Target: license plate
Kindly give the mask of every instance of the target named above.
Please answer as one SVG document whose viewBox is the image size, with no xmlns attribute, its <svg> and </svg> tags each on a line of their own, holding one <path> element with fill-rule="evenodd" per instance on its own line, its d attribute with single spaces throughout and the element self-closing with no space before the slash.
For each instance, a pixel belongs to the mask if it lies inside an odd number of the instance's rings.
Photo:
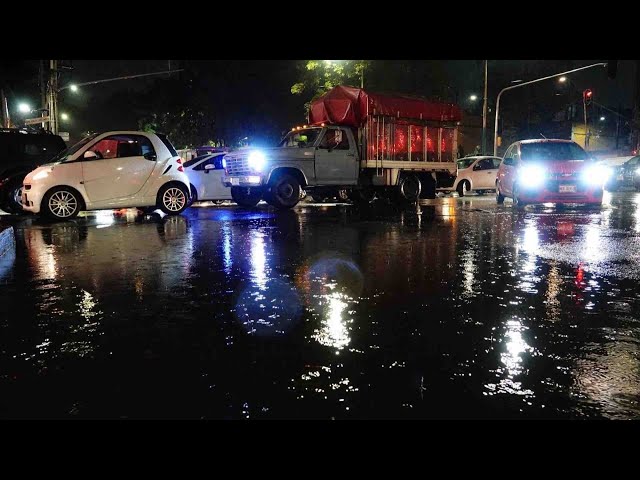
<svg viewBox="0 0 640 480">
<path fill-rule="evenodd" d="M 560 185 L 559 188 L 559 192 L 562 193 L 574 193 L 578 190 L 577 189 L 575 185 Z"/>
<path fill-rule="evenodd" d="M 239 186 L 240 183 L 240 179 L 238 178 L 231 178 L 231 185 L 234 186 Z"/>
</svg>

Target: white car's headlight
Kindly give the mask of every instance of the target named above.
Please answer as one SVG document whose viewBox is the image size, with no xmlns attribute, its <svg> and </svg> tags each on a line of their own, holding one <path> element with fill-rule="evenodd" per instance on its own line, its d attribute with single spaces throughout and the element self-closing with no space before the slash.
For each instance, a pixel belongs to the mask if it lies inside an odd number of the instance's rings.
<svg viewBox="0 0 640 480">
<path fill-rule="evenodd" d="M 250 153 L 248 159 L 248 163 L 250 168 L 255 171 L 261 171 L 264 167 L 266 163 L 266 159 L 264 154 L 259 151 L 255 151 Z"/>
<path fill-rule="evenodd" d="M 587 184 L 594 185 L 601 185 L 605 184 L 612 174 L 612 169 L 603 165 L 594 165 L 586 168 L 583 174 L 583 179 Z"/>
<path fill-rule="evenodd" d="M 39 172 L 32 177 L 32 180 L 35 181 L 43 179 L 49 176 L 49 171 L 45 170 Z"/>
<path fill-rule="evenodd" d="M 524 186 L 531 187 L 536 187 L 540 186 L 544 182 L 546 175 L 545 169 L 538 165 L 524 165 L 520 171 L 519 177 L 520 181 Z"/>
</svg>

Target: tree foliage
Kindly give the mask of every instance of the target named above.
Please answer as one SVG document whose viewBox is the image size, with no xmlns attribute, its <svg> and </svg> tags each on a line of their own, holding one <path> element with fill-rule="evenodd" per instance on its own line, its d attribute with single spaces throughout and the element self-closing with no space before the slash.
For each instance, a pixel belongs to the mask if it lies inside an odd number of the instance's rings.
<svg viewBox="0 0 640 480">
<path fill-rule="evenodd" d="M 317 98 L 336 86 L 341 85 L 361 86 L 362 76 L 371 62 L 367 60 L 307 60 L 300 63 L 298 68 L 299 76 L 299 80 L 291 88 L 291 94 L 303 96 L 302 97 L 308 99 L 305 103 L 305 109 L 308 110 L 310 103 Z"/>
</svg>

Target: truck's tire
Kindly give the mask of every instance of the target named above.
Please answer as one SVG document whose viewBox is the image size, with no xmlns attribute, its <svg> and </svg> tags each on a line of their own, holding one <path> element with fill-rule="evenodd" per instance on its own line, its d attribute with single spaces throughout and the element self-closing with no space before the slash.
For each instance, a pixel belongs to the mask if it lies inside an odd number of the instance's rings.
<svg viewBox="0 0 640 480">
<path fill-rule="evenodd" d="M 419 200 L 422 187 L 420 181 L 418 177 L 414 175 L 403 175 L 399 182 L 398 186 L 398 190 L 399 198 L 402 202 L 409 203 L 414 203 Z"/>
<path fill-rule="evenodd" d="M 285 174 L 277 176 L 269 185 L 268 199 L 269 199 L 268 203 L 279 209 L 289 209 L 295 207 L 300 200 L 300 193 L 301 187 L 299 182 L 294 176 L 285 173 Z"/>
<path fill-rule="evenodd" d="M 250 208 L 256 206 L 262 198 L 262 190 L 258 188 L 244 187 L 231 187 L 231 195 L 234 202 L 241 206 Z"/>
</svg>

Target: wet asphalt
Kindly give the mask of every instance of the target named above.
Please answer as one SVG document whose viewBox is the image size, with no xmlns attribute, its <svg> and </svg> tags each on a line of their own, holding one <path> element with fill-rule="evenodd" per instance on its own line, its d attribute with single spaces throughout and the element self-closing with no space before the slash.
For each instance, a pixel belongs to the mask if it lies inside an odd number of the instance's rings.
<svg viewBox="0 0 640 480">
<path fill-rule="evenodd" d="M 70 222 L 49 223 L 32 216 L 0 216 L 0 225 L 15 228 L 16 252 L 0 258 L 0 418 L 209 418 L 214 419 L 493 418 L 640 418 L 640 193 L 606 193 L 603 208 L 539 206 L 515 212 L 509 200 L 499 207 L 492 195 L 438 198 L 404 210 L 380 203 L 360 210 L 350 205 L 301 203 L 294 211 L 279 212 L 263 204 L 252 210 L 236 206 L 192 207 L 179 217 L 142 216 L 133 211 L 88 213 Z"/>
</svg>

